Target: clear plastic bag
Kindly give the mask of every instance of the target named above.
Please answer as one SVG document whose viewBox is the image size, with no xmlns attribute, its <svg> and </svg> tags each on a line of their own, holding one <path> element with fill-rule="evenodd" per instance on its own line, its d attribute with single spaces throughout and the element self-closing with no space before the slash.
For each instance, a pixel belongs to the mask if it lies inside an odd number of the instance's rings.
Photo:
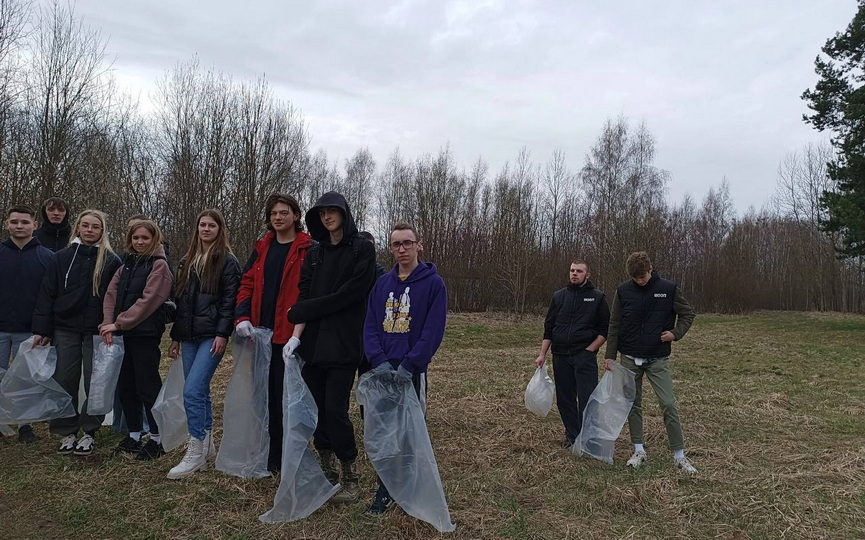
<svg viewBox="0 0 865 540">
<path fill-rule="evenodd" d="M 528 410 L 542 417 L 546 416 L 552 409 L 555 386 L 553 382 L 548 375 L 545 366 L 539 366 L 530 380 L 525 391 L 525 405 Z"/>
<path fill-rule="evenodd" d="M 364 441 L 367 454 L 382 482 L 398 505 L 409 515 L 429 523 L 440 532 L 451 532 L 456 529 L 450 517 L 437 465 L 429 437 L 423 411 L 410 379 L 399 377 L 387 362 L 361 376 L 356 392 L 358 403 L 364 406 Z"/>
<path fill-rule="evenodd" d="M 233 356 L 234 368 L 226 390 L 224 403 L 223 432 L 215 464 L 216 468 L 224 473 L 245 478 L 261 478 L 270 476 L 267 466 L 269 450 L 268 417 L 268 379 L 272 350 L 271 346 L 272 330 L 256 326 L 250 339 L 235 335 L 233 343 Z"/>
<path fill-rule="evenodd" d="M 56 368 L 56 347 L 41 346 L 33 348 L 34 337 L 23 341 L 11 366 L 0 383 L 0 423 L 13 424 L 35 423 L 60 418 L 75 416 L 76 412 L 70 395 L 52 378 Z"/>
<path fill-rule="evenodd" d="M 339 491 L 340 486 L 331 484 L 324 474 L 318 461 L 309 445 L 318 422 L 318 410 L 313 397 L 301 375 L 303 360 L 293 355 L 286 363 L 283 385 L 283 448 L 280 484 L 275 496 L 273 508 L 258 518 L 263 522 L 270 523 L 299 520 L 311 514 Z"/>
<path fill-rule="evenodd" d="M 188 439 L 188 430 L 183 395 L 184 381 L 185 383 L 182 361 L 177 358 L 172 364 L 157 398 L 151 411 L 159 429 L 160 441 L 163 448 L 166 452 L 184 444 Z"/>
<path fill-rule="evenodd" d="M 89 394 L 87 400 L 87 414 L 92 415 L 105 415 L 113 410 L 115 393 L 124 355 L 123 336 L 113 336 L 112 345 L 106 345 L 100 336 L 93 336 L 93 343 L 94 351 Z"/>
<path fill-rule="evenodd" d="M 583 454 L 613 465 L 613 458 L 615 443 L 628 417 L 634 402 L 636 389 L 634 374 L 629 370 L 616 362 L 610 371 L 606 371 L 598 385 L 590 397 L 583 415 L 581 432 L 571 449 L 574 454 Z"/>
</svg>

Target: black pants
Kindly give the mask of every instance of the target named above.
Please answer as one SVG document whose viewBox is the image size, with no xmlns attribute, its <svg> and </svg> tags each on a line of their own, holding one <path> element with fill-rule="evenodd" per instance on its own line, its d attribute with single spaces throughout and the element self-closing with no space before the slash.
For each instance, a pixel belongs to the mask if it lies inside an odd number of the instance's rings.
<svg viewBox="0 0 865 540">
<path fill-rule="evenodd" d="M 269 443 L 268 470 L 277 470 L 281 467 L 283 436 L 283 407 L 282 403 L 284 382 L 285 365 L 282 356 L 284 344 L 272 344 L 272 353 L 269 373 L 268 388 L 268 425 Z"/>
<path fill-rule="evenodd" d="M 126 420 L 129 432 L 141 432 L 143 428 L 142 405 L 146 414 L 151 433 L 155 435 L 159 433 L 159 428 L 154 419 L 151 410 L 162 387 L 162 382 L 159 372 L 159 366 L 161 358 L 161 352 L 160 348 L 161 336 L 134 336 L 124 335 L 124 355 L 117 389 Z"/>
<path fill-rule="evenodd" d="M 303 366 L 302 375 L 318 407 L 318 421 L 313 440 L 315 448 L 319 451 L 333 451 L 341 461 L 356 459 L 358 453 L 353 426 L 348 413 L 350 397 L 353 387 L 356 368 L 320 368 L 312 364 Z"/>
<path fill-rule="evenodd" d="M 587 350 L 583 350 L 574 355 L 553 355 L 553 369 L 557 399 L 557 407 L 564 425 L 568 442 L 572 444 L 581 431 L 582 423 L 582 416 L 591 394 L 598 384 L 598 373 L 597 354 Z"/>
</svg>

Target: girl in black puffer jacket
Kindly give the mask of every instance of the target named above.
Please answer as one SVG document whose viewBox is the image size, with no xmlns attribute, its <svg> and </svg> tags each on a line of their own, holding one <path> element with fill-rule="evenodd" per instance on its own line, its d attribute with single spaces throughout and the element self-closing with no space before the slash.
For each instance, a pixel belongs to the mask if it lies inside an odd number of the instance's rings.
<svg viewBox="0 0 865 540">
<path fill-rule="evenodd" d="M 210 394 L 210 381 L 225 351 L 227 341 L 233 330 L 235 304 L 241 276 L 241 267 L 231 251 L 224 219 L 220 211 L 211 209 L 201 212 L 197 218 L 189 249 L 179 265 L 176 289 L 177 317 L 171 331 L 172 342 L 168 354 L 174 359 L 181 353 L 185 378 L 184 389 L 184 404 L 190 438 L 184 459 L 167 474 L 169 479 L 183 478 L 206 467 L 207 457 L 216 455 L 212 438 L 212 408 Z"/>
<path fill-rule="evenodd" d="M 57 360 L 54 378 L 72 398 L 75 409 L 79 410 L 78 391 L 83 369 L 85 393 L 89 394 L 93 354 L 93 337 L 97 334 L 102 315 L 103 302 L 108 284 L 120 264 L 120 260 L 111 249 L 104 214 L 97 210 L 85 210 L 80 214 L 73 227 L 74 239 L 68 247 L 57 252 L 47 268 L 32 319 L 32 328 L 37 344 L 46 345 L 51 340 L 56 348 Z M 94 436 L 104 417 L 87 415 L 87 403 L 80 408 L 83 412 L 72 417 L 51 420 L 49 428 L 52 433 L 62 436 L 58 454 L 91 455 L 94 444 Z M 78 440 L 77 435 L 81 429 L 85 434 Z"/>
</svg>

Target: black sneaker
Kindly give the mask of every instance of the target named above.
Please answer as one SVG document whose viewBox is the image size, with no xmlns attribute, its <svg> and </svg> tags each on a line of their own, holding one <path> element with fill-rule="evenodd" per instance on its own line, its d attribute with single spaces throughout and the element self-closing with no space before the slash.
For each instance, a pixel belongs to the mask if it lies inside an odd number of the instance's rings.
<svg viewBox="0 0 865 540">
<path fill-rule="evenodd" d="M 115 454 L 119 453 L 123 453 L 136 454 L 140 451 L 144 444 L 139 440 L 137 441 L 127 435 L 118 445 L 115 450 Z"/>
<path fill-rule="evenodd" d="M 386 488 L 382 485 L 380 485 L 374 496 L 372 503 L 366 512 L 366 515 L 376 517 L 383 515 L 394 503 L 394 499 L 390 496 Z"/>
<path fill-rule="evenodd" d="M 140 449 L 135 456 L 135 460 L 145 461 L 159 458 L 166 453 L 160 443 L 155 442 L 153 439 L 149 439 Z"/>
<path fill-rule="evenodd" d="M 38 442 L 39 438 L 35 434 L 31 426 L 29 425 L 19 426 L 18 434 L 18 438 L 19 442 L 27 444 Z"/>
</svg>

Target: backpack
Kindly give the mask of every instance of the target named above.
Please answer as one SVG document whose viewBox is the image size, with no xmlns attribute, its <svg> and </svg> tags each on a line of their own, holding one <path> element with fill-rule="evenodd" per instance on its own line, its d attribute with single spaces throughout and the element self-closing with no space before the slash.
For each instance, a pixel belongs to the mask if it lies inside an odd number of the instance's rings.
<svg viewBox="0 0 865 540">
<path fill-rule="evenodd" d="M 314 240 L 313 241 L 306 255 L 306 258 L 310 259 L 313 273 L 314 273 L 318 265 L 322 263 L 321 254 L 320 243 Z M 352 249 L 353 258 L 356 260 L 358 258 L 361 242 L 369 241 L 358 233 L 355 233 L 349 240 L 349 244 Z"/>
</svg>

